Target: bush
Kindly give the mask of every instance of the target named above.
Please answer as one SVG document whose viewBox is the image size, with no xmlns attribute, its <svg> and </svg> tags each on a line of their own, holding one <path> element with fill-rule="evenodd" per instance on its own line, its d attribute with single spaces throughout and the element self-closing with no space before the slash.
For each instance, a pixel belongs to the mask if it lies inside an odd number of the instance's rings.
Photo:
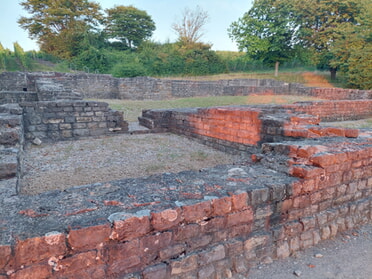
<svg viewBox="0 0 372 279">
<path fill-rule="evenodd" d="M 131 77 L 142 76 L 146 76 L 146 71 L 145 67 L 141 64 L 137 62 L 137 63 L 133 61 L 134 62 L 124 62 L 118 63 L 112 68 L 111 73 L 114 77 Z"/>
</svg>

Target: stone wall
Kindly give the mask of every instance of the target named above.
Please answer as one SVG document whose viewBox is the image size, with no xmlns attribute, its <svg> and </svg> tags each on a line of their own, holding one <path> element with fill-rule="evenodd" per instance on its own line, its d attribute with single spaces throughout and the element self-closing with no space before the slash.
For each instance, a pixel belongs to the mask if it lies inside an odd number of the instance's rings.
<svg viewBox="0 0 372 279">
<path fill-rule="evenodd" d="M 26 140 L 30 141 L 37 138 L 43 141 L 52 141 L 78 139 L 84 137 L 104 135 L 115 132 L 128 132 L 128 123 L 124 121 L 122 112 L 114 111 L 109 108 L 107 103 L 90 101 L 51 101 L 49 102 L 27 102 L 19 104 L 23 109 L 23 113 L 25 136 Z"/>
<path fill-rule="evenodd" d="M 18 158 L 22 152 L 23 148 L 24 141 L 23 130 L 22 113 L 22 109 L 16 104 L 10 105 L 0 105 L 0 179 L 7 179 L 16 176 L 17 172 L 18 164 Z"/>
<path fill-rule="evenodd" d="M 263 261 L 285 258 L 296 251 L 310 247 L 343 231 L 354 228 L 372 220 L 372 138 L 350 139 L 335 137 L 263 144 L 262 153 L 255 154 L 256 164 L 221 166 L 201 171 L 191 171 L 174 174 L 164 174 L 152 177 L 114 181 L 69 189 L 62 192 L 55 191 L 33 197 L 25 196 L 1 201 L 1 220 L 6 225 L 1 231 L 0 254 L 0 276 L 5 279 L 16 278 L 34 278 L 35 274 L 40 278 L 175 278 L 247 278 L 251 267 Z"/>
<path fill-rule="evenodd" d="M 139 119 L 141 124 L 149 128 L 154 132 L 163 132 L 168 131 L 189 137 L 196 138 L 205 144 L 224 151 L 233 153 L 254 150 L 265 142 L 277 142 L 285 140 L 296 140 L 300 138 L 339 137 L 358 137 L 358 130 L 319 126 L 321 118 L 314 113 L 319 104 L 310 102 L 297 105 L 269 106 L 246 106 L 209 108 L 148 110 L 143 111 L 143 115 Z M 325 102 L 324 106 L 328 107 L 327 114 L 333 117 L 337 117 L 338 113 L 347 115 L 345 111 L 337 111 L 339 106 L 327 105 L 330 102 Z M 350 105 L 355 101 L 346 101 L 348 105 L 344 107 L 350 110 Z M 365 106 L 359 106 L 364 117 L 365 115 Z M 372 102 L 366 101 L 370 109 Z M 372 110 L 368 110 L 369 116 L 372 116 Z M 315 115 L 308 114 L 304 114 L 304 112 L 311 112 Z M 322 109 L 322 116 L 327 115 Z M 355 113 L 353 117 L 359 117 Z M 354 105 L 359 105 L 356 101 Z"/>
<path fill-rule="evenodd" d="M 62 96 L 57 98 L 61 99 L 68 91 L 71 96 L 80 94 L 85 98 L 114 99 L 127 99 L 140 100 L 145 99 L 160 100 L 172 97 L 215 96 L 231 95 L 232 96 L 256 94 L 287 94 L 313 96 L 331 100 L 347 99 L 351 100 L 362 99 L 372 99 L 372 90 L 357 90 L 334 88 L 330 89 L 326 88 L 314 88 L 308 87 L 295 83 L 288 83 L 274 80 L 264 79 L 242 79 L 211 81 L 201 81 L 160 79 L 147 77 L 125 78 L 115 78 L 110 75 L 90 74 L 83 73 L 75 74 L 65 73 L 45 72 L 19 73 L 6 72 L 0 74 L 0 91 L 16 91 L 41 92 L 55 92 Z M 46 100 L 51 97 L 40 95 L 39 100 Z"/>
<path fill-rule="evenodd" d="M 15 91 L 1 91 L 0 94 L 0 105 L 4 104 L 8 104 L 24 102 L 31 102 L 38 101 L 38 98 L 37 93 L 20 91 L 19 92 Z"/>
<path fill-rule="evenodd" d="M 296 111 L 306 113 L 312 115 L 317 116 L 323 121 L 336 121 L 355 120 L 368 118 L 372 117 L 372 100 L 332 100 L 328 101 L 308 102 L 299 102 L 293 105 L 288 105 L 284 107 L 290 108 Z"/>
</svg>

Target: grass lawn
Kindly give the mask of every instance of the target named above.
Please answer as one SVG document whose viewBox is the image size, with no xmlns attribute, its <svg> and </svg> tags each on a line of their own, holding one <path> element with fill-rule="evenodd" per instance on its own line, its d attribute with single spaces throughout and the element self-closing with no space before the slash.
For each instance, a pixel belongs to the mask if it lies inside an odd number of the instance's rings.
<svg viewBox="0 0 372 279">
<path fill-rule="evenodd" d="M 249 96 L 219 96 L 183 98 L 164 100 L 159 101 L 147 100 L 142 101 L 132 100 L 102 99 L 101 100 L 93 99 L 96 101 L 102 101 L 108 103 L 112 109 L 118 110 L 124 112 L 124 119 L 129 122 L 137 121 L 138 116 L 141 116 L 143 109 L 162 109 L 175 108 L 198 107 L 224 106 L 231 105 L 245 105 L 268 104 L 286 104 L 303 101 L 321 100 L 316 98 L 311 97 L 287 95 L 266 95 L 256 96 L 253 95 Z"/>
</svg>

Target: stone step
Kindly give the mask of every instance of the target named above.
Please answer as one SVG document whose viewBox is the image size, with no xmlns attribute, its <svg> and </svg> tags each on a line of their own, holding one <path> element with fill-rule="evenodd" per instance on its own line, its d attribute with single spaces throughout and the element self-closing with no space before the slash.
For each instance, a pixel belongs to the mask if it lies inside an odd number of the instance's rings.
<svg viewBox="0 0 372 279">
<path fill-rule="evenodd" d="M 139 117 L 139 125 L 143 125 L 141 126 L 146 127 L 149 129 L 151 129 L 155 128 L 154 120 L 146 117 Z"/>
<path fill-rule="evenodd" d="M 129 122 L 128 125 L 128 133 L 133 134 L 142 134 L 151 133 L 151 130 L 143 126 L 139 124 L 141 123 L 135 122 Z"/>
</svg>

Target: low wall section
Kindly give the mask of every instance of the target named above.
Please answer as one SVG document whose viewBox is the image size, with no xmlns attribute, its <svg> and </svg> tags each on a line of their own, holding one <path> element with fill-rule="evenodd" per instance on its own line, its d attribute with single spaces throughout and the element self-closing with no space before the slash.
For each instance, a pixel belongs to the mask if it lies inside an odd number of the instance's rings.
<svg viewBox="0 0 372 279">
<path fill-rule="evenodd" d="M 273 106 L 258 106 L 254 107 L 250 106 L 227 107 L 183 109 L 161 110 L 145 110 L 139 119 L 141 124 L 156 132 L 170 131 L 179 134 L 198 139 L 203 143 L 231 153 L 251 151 L 260 147 L 263 142 L 279 142 L 285 140 L 296 140 L 299 138 L 313 138 L 338 136 L 345 137 L 358 137 L 358 130 L 319 126 L 321 119 L 317 116 L 302 113 L 304 112 L 313 111 L 312 108 L 317 106 L 310 102 L 308 106 L 302 104 L 299 106 L 295 105 Z M 333 114 L 333 110 L 327 111 L 332 117 L 337 116 L 337 113 Z"/>
<path fill-rule="evenodd" d="M 368 118 L 372 117 L 372 100 L 331 100 L 329 101 L 307 102 L 299 102 L 293 105 L 288 105 L 283 107 L 292 109 L 295 111 L 317 116 L 323 121 L 334 121 L 355 120 Z"/>
<path fill-rule="evenodd" d="M 303 86 L 302 84 L 281 82 L 281 81 L 266 79 L 241 79 L 210 81 L 174 80 L 145 77 L 127 78 L 115 78 L 110 75 L 90 74 L 82 73 L 78 74 L 47 72 L 34 72 L 30 73 L 10 72 L 5 72 L 0 74 L 0 91 L 16 91 L 43 92 L 56 92 L 60 95 L 59 100 L 65 95 L 71 95 L 77 98 L 79 93 L 85 98 L 114 99 L 127 99 L 140 100 L 145 99 L 160 100 L 172 97 L 215 96 L 231 95 L 232 96 L 256 94 L 288 94 L 312 96 L 332 100 L 347 99 L 351 100 L 362 99 L 372 99 L 372 90 L 357 90 L 334 88 L 330 89 L 326 88 L 314 88 Z M 39 98 L 40 101 L 46 101 L 45 96 L 40 95 L 43 99 Z"/>
<path fill-rule="evenodd" d="M 62 192 L 55 191 L 33 197 L 21 196 L 2 200 L 0 218 L 6 226 L 2 227 L 0 247 L 0 278 L 41 278 L 193 278 L 249 278 L 249 268 L 266 260 L 284 258 L 298 250 L 310 247 L 343 231 L 371 221 L 372 215 L 372 143 L 370 139 L 320 138 L 319 139 L 263 144 L 263 153 L 257 155 L 256 164 L 221 166 L 197 172 L 191 171 L 174 174 L 166 174 L 140 179 L 128 179 L 73 188 Z"/>
<path fill-rule="evenodd" d="M 128 123 L 124 121 L 122 112 L 114 111 L 109 108 L 107 103 L 88 101 L 51 101 L 49 102 L 27 102 L 19 104 L 23 109 L 23 113 L 25 136 L 26 140 L 31 140 L 38 138 L 43 141 L 52 141 L 76 139 L 83 137 L 96 136 L 104 135 L 113 132 L 128 132 Z"/>
</svg>

